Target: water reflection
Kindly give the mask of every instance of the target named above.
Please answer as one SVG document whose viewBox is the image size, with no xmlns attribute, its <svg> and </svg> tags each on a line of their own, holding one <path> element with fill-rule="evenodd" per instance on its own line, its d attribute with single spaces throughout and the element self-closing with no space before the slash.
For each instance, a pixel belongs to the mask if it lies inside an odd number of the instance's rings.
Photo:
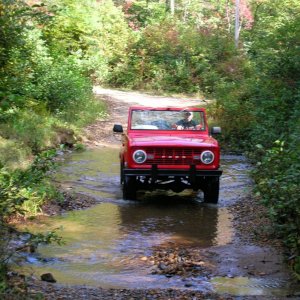
<svg viewBox="0 0 300 300">
<path fill-rule="evenodd" d="M 35 231 L 40 231 L 53 229 L 59 226 L 63 228 L 61 234 L 67 244 L 62 246 L 50 245 L 39 248 L 39 256 L 46 259 L 37 264 L 36 260 L 29 259 L 27 265 L 38 274 L 45 272 L 51 272 L 62 283 L 76 283 L 119 287 L 126 286 L 130 283 L 130 287 L 138 287 L 148 282 L 148 287 L 163 287 L 166 283 L 164 278 L 162 283 L 150 274 L 149 266 L 141 262 L 141 257 L 151 255 L 154 246 L 171 242 L 174 246 L 193 245 L 204 247 L 224 242 L 220 232 L 224 232 L 224 223 L 229 222 L 227 209 L 219 210 L 215 207 L 204 206 L 200 203 L 194 202 L 187 202 L 179 197 L 167 196 L 161 201 L 157 195 L 152 203 L 149 199 L 139 203 L 133 202 L 103 203 L 86 210 L 71 212 L 63 216 L 45 219 L 39 226 L 35 225 L 30 230 Z M 175 280 L 169 280 L 168 284 L 173 286 Z M 229 227 L 229 237 L 232 233 Z"/>
<path fill-rule="evenodd" d="M 123 226 L 129 231 L 135 231 L 142 232 L 144 236 L 150 236 L 154 233 L 167 234 L 172 241 L 182 244 L 187 244 L 201 246 L 209 246 L 224 242 L 221 235 L 219 228 L 228 229 L 228 243 L 233 230 L 228 225 L 230 215 L 226 209 L 219 210 L 215 207 L 205 206 L 196 202 L 189 200 L 184 197 L 163 195 L 164 196 L 152 196 L 151 200 L 131 205 L 123 205 L 119 207 L 120 214 Z"/>
</svg>

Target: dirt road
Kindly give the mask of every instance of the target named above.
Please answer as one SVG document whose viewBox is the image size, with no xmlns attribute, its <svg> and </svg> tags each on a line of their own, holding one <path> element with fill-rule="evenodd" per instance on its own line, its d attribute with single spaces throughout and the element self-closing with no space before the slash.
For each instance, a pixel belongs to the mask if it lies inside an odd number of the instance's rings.
<svg viewBox="0 0 300 300">
<path fill-rule="evenodd" d="M 117 90 L 105 89 L 98 87 L 94 87 L 94 93 L 100 98 L 104 99 L 107 105 L 107 108 L 109 115 L 106 120 L 96 122 L 86 128 L 86 134 L 88 138 L 85 142 L 89 147 L 93 147 L 102 145 L 119 146 L 119 140 L 112 133 L 113 124 L 117 123 L 123 125 L 126 129 L 128 115 L 127 114 L 129 106 L 134 105 L 138 105 L 156 107 L 174 106 L 187 107 L 203 105 L 206 105 L 211 101 L 202 99 L 195 99 L 168 97 L 161 97 L 153 95 L 138 93 L 140 92 L 128 92 Z"/>
</svg>

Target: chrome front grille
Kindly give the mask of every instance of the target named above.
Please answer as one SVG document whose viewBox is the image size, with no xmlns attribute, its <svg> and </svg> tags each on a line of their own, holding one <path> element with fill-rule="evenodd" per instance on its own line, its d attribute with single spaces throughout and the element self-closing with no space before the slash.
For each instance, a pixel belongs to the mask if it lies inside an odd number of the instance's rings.
<svg viewBox="0 0 300 300">
<path fill-rule="evenodd" d="M 199 163 L 200 159 L 201 150 L 197 149 L 190 149 L 184 148 L 186 149 L 174 148 L 147 148 L 143 150 L 145 150 L 147 154 L 148 158 L 146 162 L 146 164 L 169 165 L 189 165 L 196 162 L 195 161 L 194 157 L 198 157 L 199 158 L 195 160 Z"/>
</svg>

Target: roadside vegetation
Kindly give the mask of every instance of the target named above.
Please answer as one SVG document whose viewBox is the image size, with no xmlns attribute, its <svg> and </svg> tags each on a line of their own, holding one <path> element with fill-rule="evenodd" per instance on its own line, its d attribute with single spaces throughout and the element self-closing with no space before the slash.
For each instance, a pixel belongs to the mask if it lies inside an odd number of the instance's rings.
<svg viewBox="0 0 300 300">
<path fill-rule="evenodd" d="M 51 185 L 46 176 L 52 163 L 53 150 L 63 145 L 72 146 L 80 143 L 80 131 L 84 126 L 105 115 L 105 106 L 93 98 L 92 88 L 93 84 L 168 93 L 196 94 L 217 100 L 210 108 L 214 123 L 221 125 L 223 130 L 222 140 L 223 148 L 229 151 L 245 152 L 254 164 L 255 196 L 268 207 L 270 217 L 274 224 L 274 231 L 283 241 L 287 247 L 291 265 L 295 272 L 300 275 L 300 134 L 299 48 L 300 34 L 300 5 L 298 0 L 241 0 L 240 21 L 240 32 L 238 44 L 234 42 L 235 1 L 211 1 L 181 0 L 175 1 L 175 12 L 171 12 L 168 1 L 137 0 L 133 1 L 59 0 L 32 1 L 12 0 L 2 0 L 0 5 L 0 225 L 3 232 L 7 229 L 7 218 L 15 213 L 36 214 L 47 199 L 60 199 L 59 194 Z M 0 271 L 4 274 L 7 258 L 0 258 Z M 1 233 L 0 248 L 7 244 Z M 5 288 L 3 274 L 0 289 Z"/>
</svg>

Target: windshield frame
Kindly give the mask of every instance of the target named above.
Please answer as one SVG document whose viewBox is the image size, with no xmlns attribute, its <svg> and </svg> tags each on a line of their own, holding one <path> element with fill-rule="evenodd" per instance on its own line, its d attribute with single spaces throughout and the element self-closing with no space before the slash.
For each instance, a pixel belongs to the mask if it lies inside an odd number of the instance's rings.
<svg viewBox="0 0 300 300">
<path fill-rule="evenodd" d="M 207 131 L 207 126 L 206 122 L 205 109 L 201 108 L 151 108 L 135 107 L 130 109 L 130 113 L 129 117 L 128 128 L 131 131 L 142 132 L 140 131 L 158 132 L 156 131 L 171 132 L 184 132 L 188 131 L 197 132 L 203 132 Z M 192 114 L 192 119 L 189 123 L 187 115 Z M 183 120 L 185 127 L 181 126 Z M 190 124 L 191 126 L 190 128 L 185 124 Z M 158 115 L 159 112 L 161 112 L 161 116 Z"/>
</svg>

